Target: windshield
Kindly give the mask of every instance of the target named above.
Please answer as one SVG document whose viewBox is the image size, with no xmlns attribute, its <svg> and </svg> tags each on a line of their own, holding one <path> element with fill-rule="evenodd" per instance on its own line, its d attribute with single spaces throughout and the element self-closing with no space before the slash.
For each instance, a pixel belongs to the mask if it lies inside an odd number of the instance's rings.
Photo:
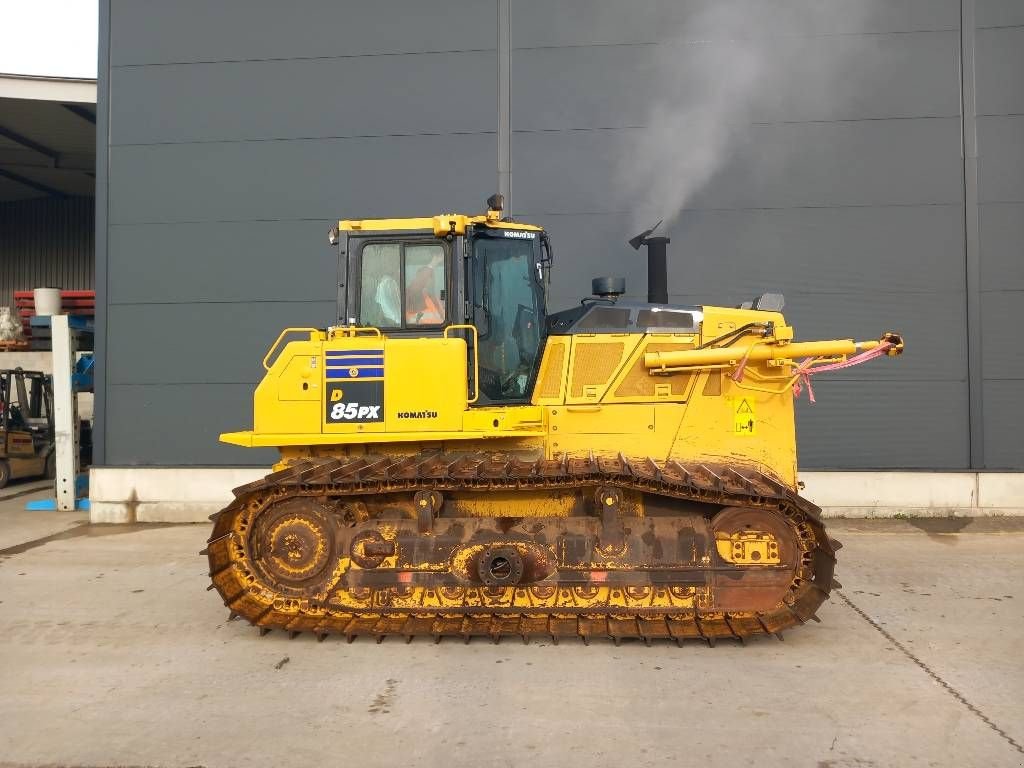
<svg viewBox="0 0 1024 768">
<path fill-rule="evenodd" d="M 473 246 L 473 291 L 474 313 L 479 335 L 479 359 L 481 400 L 500 402 L 527 400 L 539 349 L 543 324 L 543 301 L 537 266 L 537 239 L 531 234 L 531 239 L 518 239 L 476 236 Z"/>
</svg>

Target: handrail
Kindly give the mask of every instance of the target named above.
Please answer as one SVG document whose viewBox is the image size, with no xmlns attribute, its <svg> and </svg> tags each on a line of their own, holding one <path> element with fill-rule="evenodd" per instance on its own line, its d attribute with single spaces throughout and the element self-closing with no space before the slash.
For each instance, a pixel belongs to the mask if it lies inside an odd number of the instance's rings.
<svg viewBox="0 0 1024 768">
<path fill-rule="evenodd" d="M 297 327 L 291 327 L 283 330 L 269 349 L 264 358 L 262 363 L 265 370 L 269 371 L 271 366 L 268 362 L 271 356 L 277 349 L 283 339 L 288 335 L 292 333 L 304 332 L 308 333 L 313 332 L 320 332 L 319 328 Z"/>
<path fill-rule="evenodd" d="M 469 324 L 454 324 L 445 327 L 443 334 L 444 338 L 449 338 L 448 331 L 455 329 L 472 331 L 473 343 L 473 371 L 474 393 L 472 398 L 467 401 L 471 404 L 477 402 L 479 398 L 479 381 L 478 330 L 475 325 Z"/>
<path fill-rule="evenodd" d="M 333 326 L 328 329 L 328 333 L 330 338 L 339 333 L 344 337 L 355 338 L 361 333 L 368 334 L 382 339 L 383 335 L 380 329 L 374 326 L 366 326 L 344 325 L 342 326 Z"/>
</svg>

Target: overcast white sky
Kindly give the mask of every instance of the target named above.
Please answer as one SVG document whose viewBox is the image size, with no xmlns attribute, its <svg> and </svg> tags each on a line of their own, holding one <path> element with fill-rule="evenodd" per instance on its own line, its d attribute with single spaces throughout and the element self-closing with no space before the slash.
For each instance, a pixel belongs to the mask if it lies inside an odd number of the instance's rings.
<svg viewBox="0 0 1024 768">
<path fill-rule="evenodd" d="M 0 73 L 5 73 L 84 78 L 97 78 L 98 0 L 0 0 Z"/>
</svg>

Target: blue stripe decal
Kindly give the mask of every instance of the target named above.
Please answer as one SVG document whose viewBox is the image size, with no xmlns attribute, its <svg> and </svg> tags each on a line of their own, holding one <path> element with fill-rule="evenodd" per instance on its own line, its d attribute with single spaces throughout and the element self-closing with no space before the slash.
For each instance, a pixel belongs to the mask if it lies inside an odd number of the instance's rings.
<svg viewBox="0 0 1024 768">
<path fill-rule="evenodd" d="M 335 380 L 340 379 L 349 380 L 363 378 L 384 377 L 384 367 L 362 367 L 356 369 L 357 373 L 355 377 L 351 376 L 348 368 L 326 368 L 326 378 L 329 380 Z"/>
<path fill-rule="evenodd" d="M 328 357 L 363 356 L 369 355 L 376 356 L 383 356 L 383 350 L 373 349 L 356 349 L 354 350 L 326 350 L 325 353 Z"/>
<path fill-rule="evenodd" d="M 327 359 L 327 366 L 381 366 L 384 360 L 380 357 L 373 358 L 371 357 L 360 357 L 362 358 Z"/>
</svg>

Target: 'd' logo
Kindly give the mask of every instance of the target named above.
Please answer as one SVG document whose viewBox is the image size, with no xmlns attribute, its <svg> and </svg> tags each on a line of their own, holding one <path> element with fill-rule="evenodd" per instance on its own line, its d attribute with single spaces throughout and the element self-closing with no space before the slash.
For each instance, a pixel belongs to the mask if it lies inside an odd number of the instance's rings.
<svg viewBox="0 0 1024 768">
<path fill-rule="evenodd" d="M 340 401 L 343 397 L 343 391 L 341 388 L 337 388 L 332 390 L 330 399 L 332 403 L 333 402 Z"/>
</svg>

